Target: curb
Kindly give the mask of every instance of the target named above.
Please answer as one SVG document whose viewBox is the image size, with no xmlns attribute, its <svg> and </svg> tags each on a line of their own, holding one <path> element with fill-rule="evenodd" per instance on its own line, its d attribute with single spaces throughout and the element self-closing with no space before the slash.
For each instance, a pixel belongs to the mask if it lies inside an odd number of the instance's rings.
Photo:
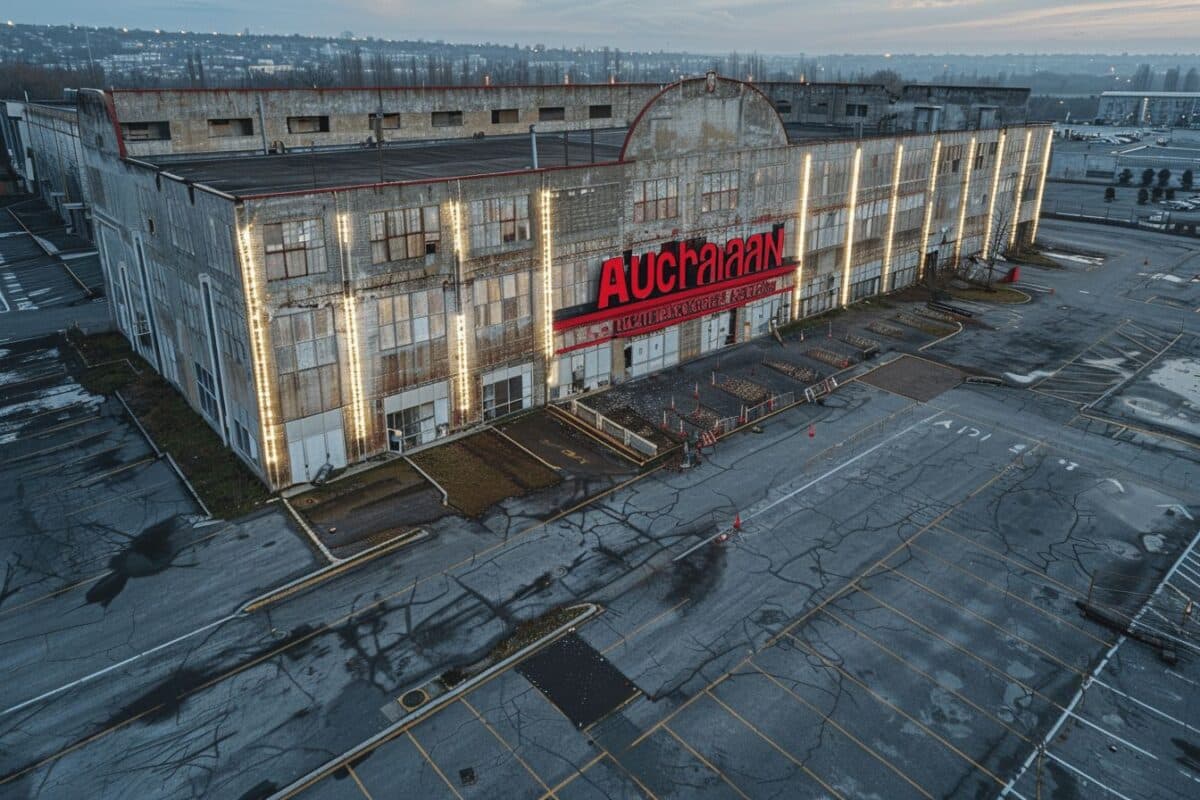
<svg viewBox="0 0 1200 800">
<path fill-rule="evenodd" d="M 321 554 L 331 565 L 335 565 L 339 563 L 339 559 L 333 555 L 319 538 L 308 523 L 291 504 L 287 497 L 280 495 L 280 500 L 295 521 Z"/>
<path fill-rule="evenodd" d="M 422 528 L 418 528 L 386 542 L 381 543 L 344 559 L 337 559 L 332 563 L 313 572 L 299 577 L 262 595 L 248 601 L 239 608 L 238 613 L 252 613 L 320 583 L 329 578 L 353 569 L 406 546 L 429 538 L 429 532 Z"/>
<path fill-rule="evenodd" d="M 423 706 L 407 714 L 381 731 L 270 795 L 270 800 L 285 800 L 308 788 L 349 762 L 385 743 L 401 733 L 416 722 L 437 711 L 511 666 L 551 643 L 581 623 L 597 615 L 602 608 L 596 603 L 587 602 L 578 605 L 585 610 L 578 616 L 501 661 L 444 693 Z"/>
<path fill-rule="evenodd" d="M 113 392 L 130 418 L 154 451 L 156 459 L 165 459 L 182 482 L 208 519 L 213 519 L 214 516 L 170 453 L 162 451 L 132 411 L 123 397 L 118 390 Z"/>
<path fill-rule="evenodd" d="M 448 492 L 423 469 L 416 464 L 409 456 L 405 455 L 401 457 L 416 471 L 442 494 L 442 505 L 449 508 L 448 497 Z"/>
<path fill-rule="evenodd" d="M 489 425 L 489 429 L 493 431 L 531 457 L 550 469 L 561 474 L 564 470 L 551 464 L 498 428 Z"/>
</svg>

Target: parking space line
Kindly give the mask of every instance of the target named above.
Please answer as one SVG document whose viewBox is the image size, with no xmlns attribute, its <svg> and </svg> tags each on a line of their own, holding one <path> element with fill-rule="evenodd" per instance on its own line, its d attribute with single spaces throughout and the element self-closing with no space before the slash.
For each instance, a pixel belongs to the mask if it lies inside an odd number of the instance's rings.
<svg viewBox="0 0 1200 800">
<path fill-rule="evenodd" d="M 869 642 L 912 671 L 923 677 L 941 689 L 953 695 L 985 716 L 1023 740 L 1028 743 L 1032 743 L 1031 739 L 958 691 L 944 684 L 900 655 L 896 652 L 827 609 L 822 612 L 844 628 Z"/>
<path fill-rule="evenodd" d="M 819 658 L 822 662 L 852 682 L 859 686 L 881 704 L 891 708 L 938 742 L 997 783 L 1001 788 L 1005 785 L 1004 781 L 987 768 L 898 706 L 880 695 L 858 678 L 837 664 L 828 659 L 808 643 L 793 635 L 789 634 L 790 638 L 800 647 Z"/>
<path fill-rule="evenodd" d="M 773 676 L 762 669 L 757 663 L 751 662 L 752 667 L 794 699 L 808 708 L 881 763 L 908 783 L 922 795 L 930 799 L 934 800 L 934 796 L 898 767 L 847 730 L 837 722 L 807 700 L 786 686 Z"/>
<path fill-rule="evenodd" d="M 670 608 L 659 613 L 649 620 L 643 623 L 601 651 L 601 655 L 605 655 L 610 651 L 620 645 L 634 638 L 647 628 L 651 626 L 664 617 L 678 610 L 683 606 L 690 602 L 690 598 L 685 598 Z"/>
<path fill-rule="evenodd" d="M 479 721 L 510 753 L 538 783 L 544 791 L 552 795 L 552 791 L 549 786 L 542 778 L 510 744 L 482 715 L 475 707 L 468 702 L 465 696 L 459 696 L 458 701 L 468 709 Z"/>
<path fill-rule="evenodd" d="M 1038 579 L 1061 589 L 1077 598 L 1086 598 L 1086 591 L 1058 580 L 1048 574 L 1037 569 L 1031 565 L 1016 559 L 1009 555 L 979 542 L 944 525 L 939 523 L 936 527 L 942 532 L 955 536 L 968 544 L 1008 563 L 1037 578 Z"/>
<path fill-rule="evenodd" d="M 1121 800 L 1132 800 L 1132 799 L 1105 784 L 1094 777 L 1067 762 L 1047 749 L 1045 752 L 1046 756 L 1057 762 L 1062 766 L 1077 774 L 1085 780 L 1098 786 Z"/>
<path fill-rule="evenodd" d="M 373 800 L 372 796 L 363 783 L 350 764 L 346 764 L 346 769 L 353 780 L 355 784 L 365 797 L 368 800 Z"/>
<path fill-rule="evenodd" d="M 551 798 L 556 797 L 556 793 L 560 791 L 577 778 L 581 776 L 597 763 L 607 757 L 612 758 L 606 751 L 604 751 L 594 757 L 582 767 L 574 770 L 569 776 L 565 778 L 553 787 L 547 792 L 539 797 L 539 800 L 548 800 Z"/>
<path fill-rule="evenodd" d="M 846 594 L 856 589 L 862 591 L 859 581 L 881 567 L 910 543 L 941 522 L 978 494 L 984 491 L 1003 476 L 1022 458 L 1037 451 L 1044 444 L 1044 440 L 1036 440 L 1035 444 L 1006 463 L 991 476 L 959 501 L 951 505 L 932 520 L 867 567 L 856 577 L 800 615 L 764 643 L 762 649 L 771 646 L 826 606 L 831 604 Z M 698 692 L 654 724 L 631 742 L 628 748 L 632 748 L 649 736 L 660 726 L 664 725 L 694 702 L 703 692 Z M 753 657 L 751 653 L 705 687 L 706 692 L 725 680 L 733 672 L 747 665 Z"/>
<path fill-rule="evenodd" d="M 1073 672 L 1081 677 L 1085 676 L 1085 672 L 1066 662 L 1053 653 L 1016 633 L 1011 631 L 987 617 L 929 587 L 923 583 L 903 573 L 901 569 L 897 568 L 888 573 L 899 577 L 909 582 L 925 593 L 942 600 L 946 604 L 970 616 L 975 618 L 1004 635 L 1022 643 L 1042 654 L 1065 670 Z M 1111 646 L 1111 641 L 1103 644 Z"/>
<path fill-rule="evenodd" d="M 1095 635 L 1067 618 L 1054 613 L 996 584 L 949 560 L 945 559 L 928 549 L 914 542 L 909 548 L 919 550 L 954 570 L 958 571 L 980 583 L 1032 609 L 1053 621 L 1070 627 L 1105 647 L 1109 646 L 1111 642 Z"/>
<path fill-rule="evenodd" d="M 722 701 L 707 688 L 703 692 L 697 693 L 706 695 L 712 699 L 746 727 L 761 738 L 773 748 L 798 767 L 807 775 L 818 783 L 827 791 L 841 800 L 845 800 L 844 796 L 837 791 L 814 772 L 805 764 Z"/>
<path fill-rule="evenodd" d="M 1035 688 L 1010 674 L 1004 670 L 929 628 L 872 593 L 866 589 L 861 589 L 862 593 L 930 635 L 946 643 L 947 645 L 982 664 L 989 670 L 1018 686 L 1030 695 L 1040 698 L 1053 707 L 1059 709 L 1066 715 L 1075 719 L 1102 734 L 1120 743 L 1145 754 L 1157 760 L 1157 756 L 1134 745 L 1067 708 Z"/>
<path fill-rule="evenodd" d="M 744 800 L 750 800 L 749 796 L 742 790 L 721 770 L 700 753 L 693 748 L 682 736 L 677 733 L 668 725 L 662 727 L 663 729 L 674 738 L 692 755 L 719 777 L 740 797 Z"/>
<path fill-rule="evenodd" d="M 462 796 L 440 768 L 432 759 L 424 748 L 416 738 L 411 729 L 404 731 L 422 757 L 432 768 L 458 800 L 463 800 Z"/>
</svg>

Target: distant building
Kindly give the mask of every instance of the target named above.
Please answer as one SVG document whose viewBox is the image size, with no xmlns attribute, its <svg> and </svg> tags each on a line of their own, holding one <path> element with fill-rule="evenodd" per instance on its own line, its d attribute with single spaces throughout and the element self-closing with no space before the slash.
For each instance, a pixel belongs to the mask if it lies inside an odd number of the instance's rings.
<svg viewBox="0 0 1200 800">
<path fill-rule="evenodd" d="M 1024 123 L 1018 108 L 960 87 L 889 99 L 882 87 L 841 84 L 750 84 L 711 75 L 664 86 L 636 84 L 363 90 L 80 91 L 78 116 L 83 167 L 116 320 L 133 344 L 272 489 L 310 480 L 326 465 L 338 467 L 387 451 L 403 452 L 523 409 L 638 377 L 766 333 L 774 326 L 910 285 L 926 271 L 1035 238 L 1051 129 Z"/>
<path fill-rule="evenodd" d="M 1200 92 L 1105 91 L 1101 95 L 1096 119 L 1106 124 L 1121 125 L 1150 125 L 1158 127 L 1200 127 Z"/>
</svg>

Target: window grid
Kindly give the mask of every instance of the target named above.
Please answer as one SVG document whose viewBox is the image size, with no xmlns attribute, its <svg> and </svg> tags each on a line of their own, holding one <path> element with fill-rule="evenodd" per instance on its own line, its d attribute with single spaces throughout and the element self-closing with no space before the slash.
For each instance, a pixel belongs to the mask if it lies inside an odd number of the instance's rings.
<svg viewBox="0 0 1200 800">
<path fill-rule="evenodd" d="M 469 211 L 471 223 L 471 247 L 476 248 L 496 247 L 508 243 L 529 241 L 531 237 L 529 215 L 529 200 L 526 194 L 471 202 Z"/>
<path fill-rule="evenodd" d="M 325 247 L 322 222 L 318 219 L 305 219 L 264 225 L 263 234 L 268 279 L 273 280 L 326 272 Z"/>
<path fill-rule="evenodd" d="M 674 218 L 678 216 L 678 177 L 671 177 L 637 182 L 634 188 L 634 222 L 647 222 L 657 220 Z"/>
<path fill-rule="evenodd" d="M 738 171 L 723 171 L 702 174 L 701 210 L 705 212 L 731 209 L 736 208 L 738 200 L 739 176 Z"/>
<path fill-rule="evenodd" d="M 474 321 L 477 328 L 488 327 L 531 317 L 530 276 L 528 271 L 489 278 L 475 280 L 473 289 L 474 297 Z"/>
<path fill-rule="evenodd" d="M 441 288 L 378 299 L 379 309 L 380 351 L 386 351 L 414 344 L 418 344 L 445 337 L 444 297 Z"/>
<path fill-rule="evenodd" d="M 369 218 L 372 263 L 376 264 L 420 258 L 437 252 L 440 244 L 440 217 L 437 205 L 372 213 Z"/>
</svg>

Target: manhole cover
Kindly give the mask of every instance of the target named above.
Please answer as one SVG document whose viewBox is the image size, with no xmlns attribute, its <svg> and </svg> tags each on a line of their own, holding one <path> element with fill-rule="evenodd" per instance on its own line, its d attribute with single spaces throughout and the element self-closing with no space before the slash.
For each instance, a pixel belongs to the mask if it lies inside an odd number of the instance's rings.
<svg viewBox="0 0 1200 800">
<path fill-rule="evenodd" d="M 416 689 L 405 693 L 400 699 L 400 703 L 408 710 L 412 710 L 417 708 L 424 704 L 429 698 L 427 693 L 422 689 Z"/>
</svg>

